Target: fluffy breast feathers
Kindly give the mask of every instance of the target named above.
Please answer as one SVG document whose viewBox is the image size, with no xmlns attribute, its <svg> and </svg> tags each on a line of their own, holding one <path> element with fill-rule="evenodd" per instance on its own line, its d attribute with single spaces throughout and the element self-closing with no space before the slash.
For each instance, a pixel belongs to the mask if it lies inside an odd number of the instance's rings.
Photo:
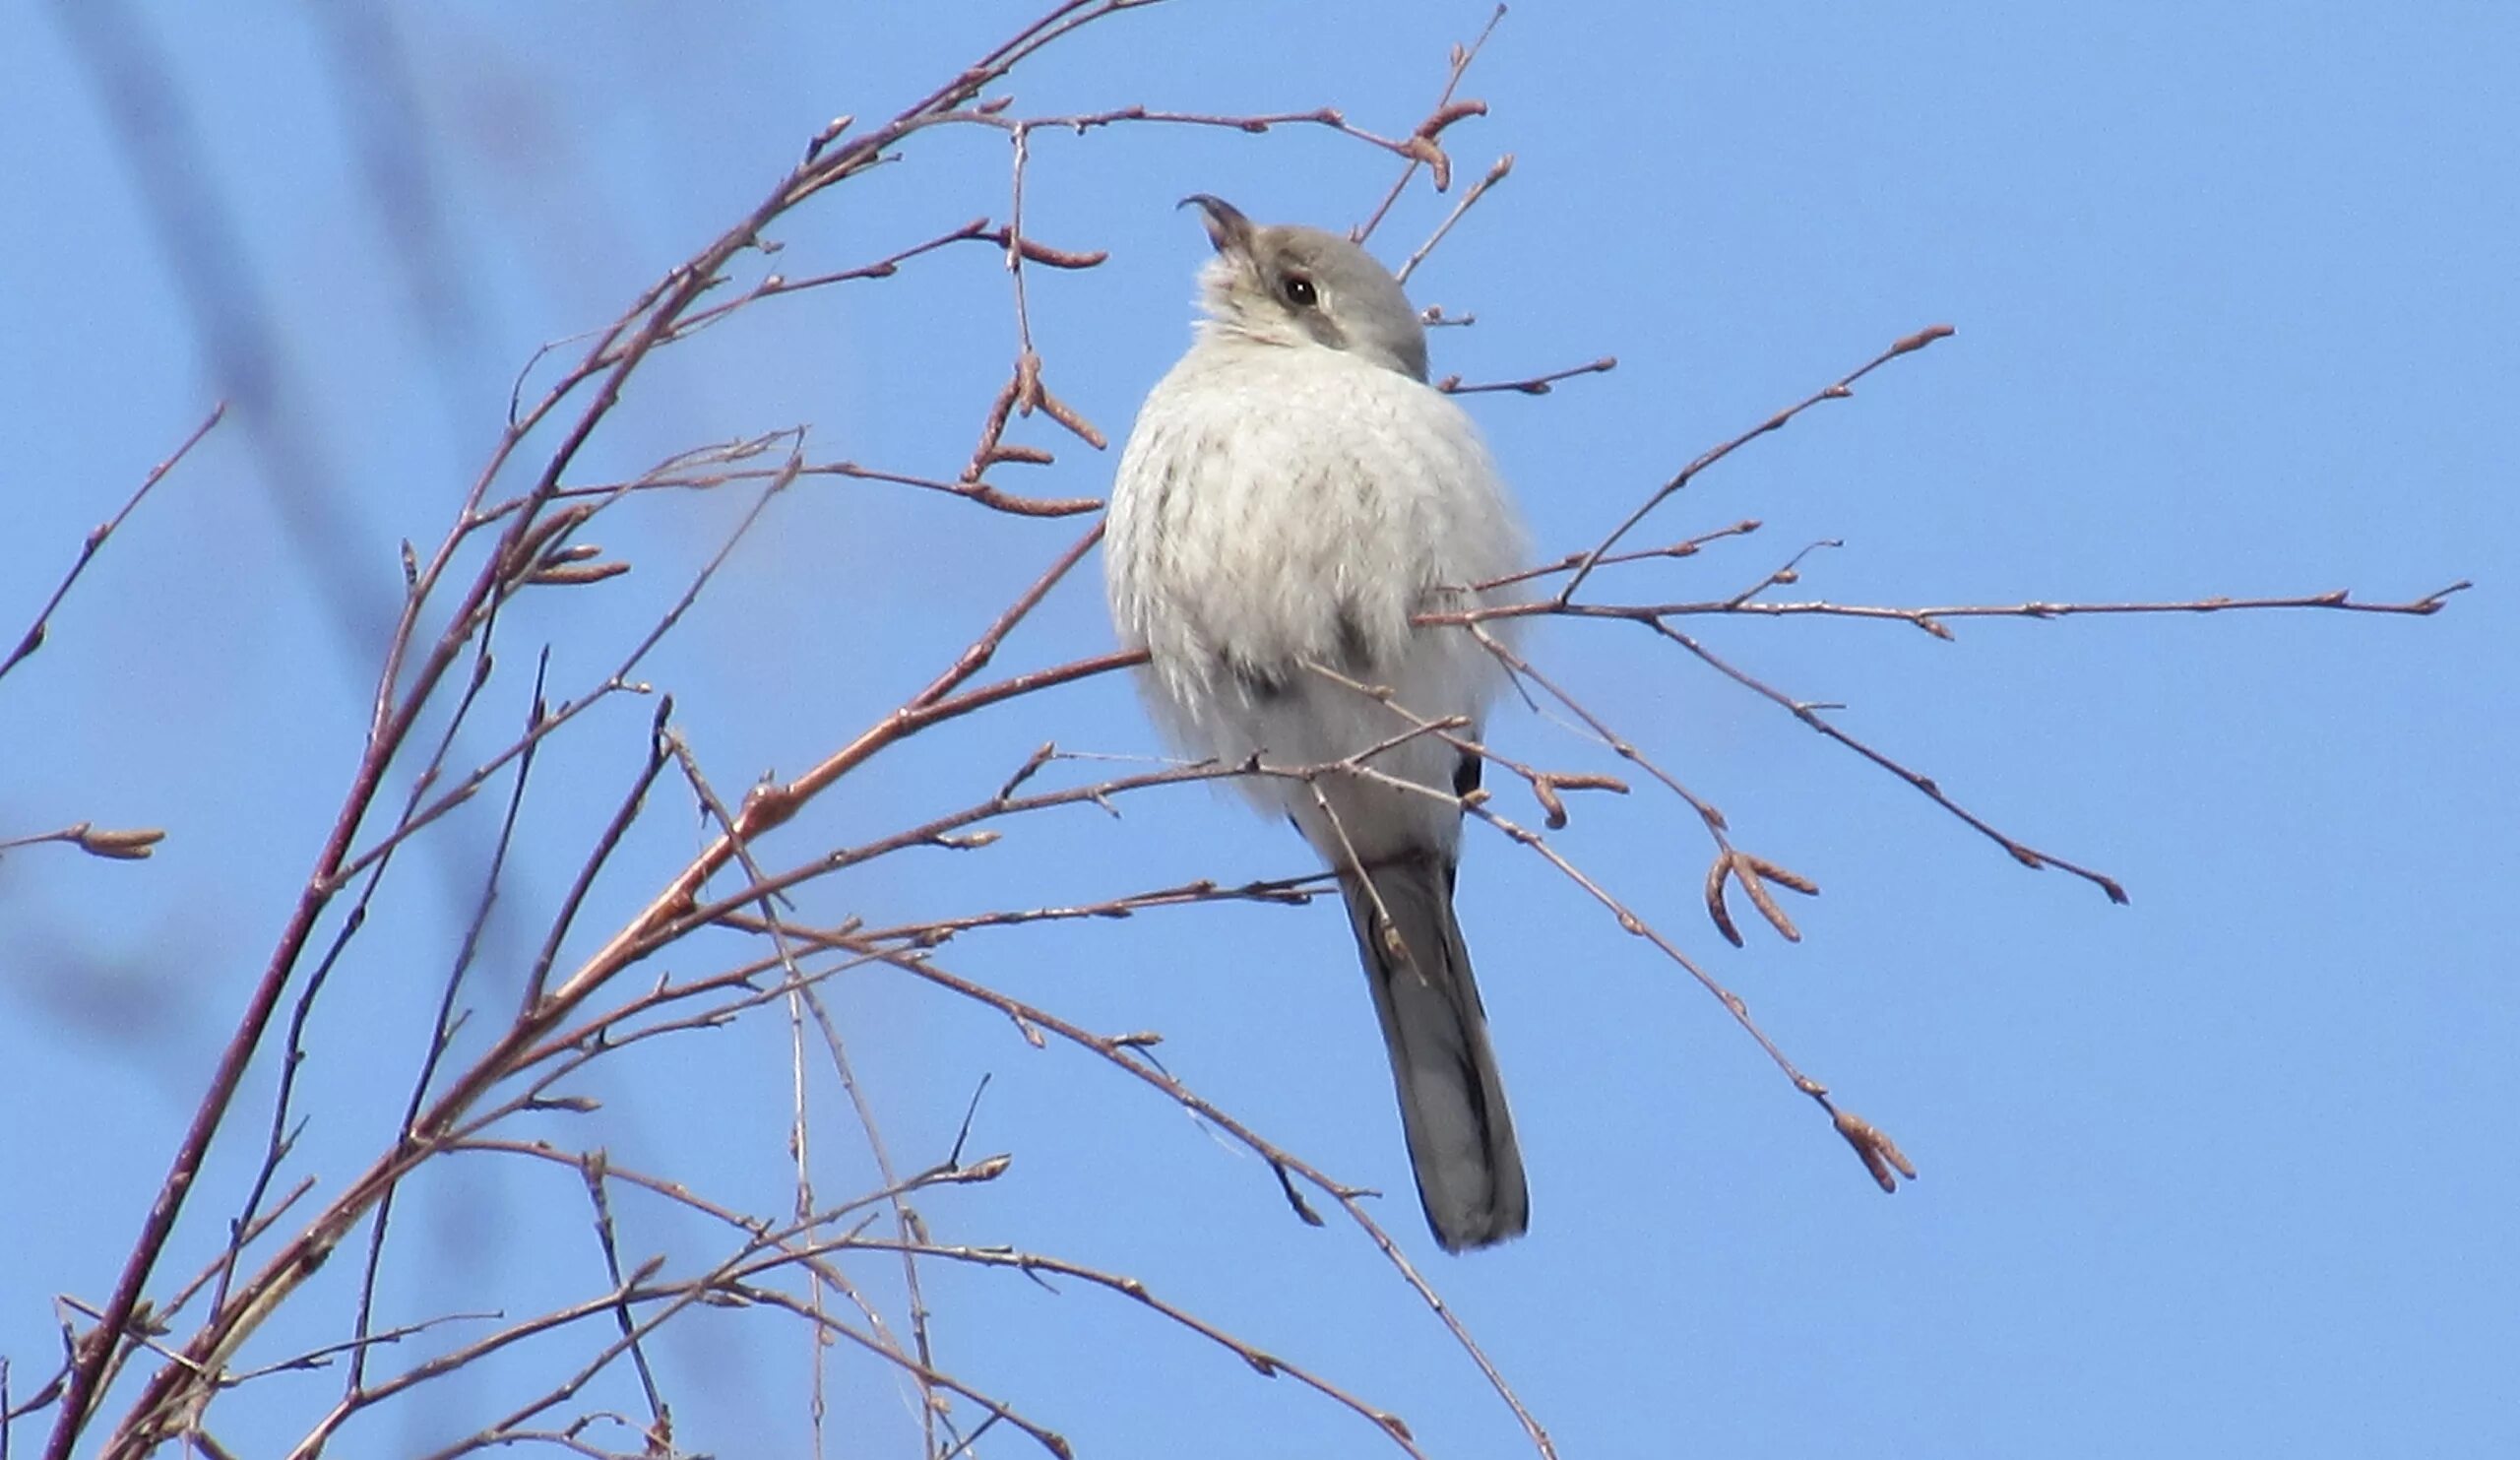
<svg viewBox="0 0 2520 1460">
<path fill-rule="evenodd" d="M 1313 765 L 1351 755 L 1405 729 L 1409 723 L 1307 667 L 1316 665 L 1393 692 L 1393 702 L 1419 717 L 1479 716 L 1501 679 L 1495 662 L 1465 630 L 1413 628 L 1412 613 L 1508 598 L 1511 591 L 1473 597 L 1463 590 L 1523 567 L 1523 536 L 1475 427 L 1451 399 L 1409 377 L 1333 349 L 1254 344 L 1209 335 L 1151 393 L 1121 458 L 1104 544 L 1112 611 L 1124 640 L 1151 653 L 1150 699 L 1181 748 L 1198 755 Z M 1384 768 L 1431 786 L 1448 786 L 1455 755 L 1438 741 Z"/>
</svg>

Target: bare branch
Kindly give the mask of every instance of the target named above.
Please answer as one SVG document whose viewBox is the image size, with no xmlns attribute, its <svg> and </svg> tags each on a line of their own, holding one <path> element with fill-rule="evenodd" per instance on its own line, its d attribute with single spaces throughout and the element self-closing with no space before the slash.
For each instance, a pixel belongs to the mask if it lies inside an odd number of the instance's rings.
<svg viewBox="0 0 2520 1460">
<path fill-rule="evenodd" d="M 1513 155 L 1507 154 L 1496 160 L 1485 174 L 1468 190 L 1433 232 L 1395 271 L 1395 277 L 1404 285 L 1468 212 L 1510 174 L 1514 161 Z M 1533 395 L 1544 392 L 1533 389 Z"/>
<path fill-rule="evenodd" d="M 1471 43 L 1452 47 L 1450 71 L 1439 96 L 1420 127 L 1429 143 L 1446 128 L 1465 117 L 1485 114 L 1485 105 L 1478 101 L 1454 101 L 1461 81 L 1506 14 L 1506 5 L 1496 5 L 1480 32 Z M 1438 150 L 1431 158 L 1413 153 L 1382 200 L 1361 224 L 1353 229 L 1350 237 L 1359 243 L 1366 241 L 1380 225 L 1421 164 L 1441 163 L 1443 156 Z M 1434 178 L 1437 192 L 1448 190 L 1449 168 L 1439 165 Z"/>
<path fill-rule="evenodd" d="M 1617 366 L 1615 356 L 1604 355 L 1583 364 L 1538 375 L 1510 381 L 1464 384 L 1460 375 L 1448 376 L 1436 383 L 1436 388 L 1448 394 L 1459 395 L 1494 392 L 1511 392 L 1534 396 L 1550 395 L 1555 382 L 1586 375 L 1610 371 Z"/>
<path fill-rule="evenodd" d="M 1639 523 L 1670 497 L 1686 487 L 1695 476 L 1751 441 L 1783 428 L 1798 415 L 1822 402 L 1852 398 L 1854 384 L 1890 361 L 1922 349 L 1955 333 L 1949 325 L 1934 325 L 1900 339 L 1867 362 L 1819 391 L 1697 457 L 1648 497 L 1594 547 L 1556 596 L 1556 603 L 1567 603 L 1604 557 Z"/>
<path fill-rule="evenodd" d="M 134 492 L 113 516 L 87 534 L 78 556 L 14 648 L 0 663 L 0 679 L 44 645 L 51 618 L 98 551 L 147 497 L 224 416 L 226 402 L 217 404 L 201 423 L 180 443 L 176 450 L 151 470 Z"/>
</svg>

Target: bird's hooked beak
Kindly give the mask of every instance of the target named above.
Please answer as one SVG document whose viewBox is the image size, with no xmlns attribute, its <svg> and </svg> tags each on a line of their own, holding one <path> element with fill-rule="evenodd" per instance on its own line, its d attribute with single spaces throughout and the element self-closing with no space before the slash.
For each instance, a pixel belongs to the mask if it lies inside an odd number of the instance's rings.
<svg viewBox="0 0 2520 1460">
<path fill-rule="evenodd" d="M 1249 254 L 1254 227 L 1245 215 L 1228 203 L 1213 195 L 1195 194 L 1182 199 L 1176 207 L 1196 206 L 1201 210 L 1206 228 L 1217 253 Z"/>
</svg>

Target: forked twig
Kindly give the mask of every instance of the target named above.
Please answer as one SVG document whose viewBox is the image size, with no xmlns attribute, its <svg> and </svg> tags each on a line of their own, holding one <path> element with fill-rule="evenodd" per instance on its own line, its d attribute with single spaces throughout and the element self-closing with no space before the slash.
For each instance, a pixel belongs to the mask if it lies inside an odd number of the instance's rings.
<svg viewBox="0 0 2520 1460">
<path fill-rule="evenodd" d="M 1697 476 L 1756 438 L 1782 429 L 1801 413 L 1824 402 L 1852 398 L 1854 384 L 1891 360 L 1921 349 L 1955 333 L 1949 325 L 1934 325 L 1898 340 L 1870 360 L 1821 390 L 1697 457 L 1656 490 L 1604 538 L 1588 554 L 1556 596 L 1557 603 L 1567 604 L 1591 573 L 1627 534 L 1664 502 L 1688 485 Z"/>
</svg>

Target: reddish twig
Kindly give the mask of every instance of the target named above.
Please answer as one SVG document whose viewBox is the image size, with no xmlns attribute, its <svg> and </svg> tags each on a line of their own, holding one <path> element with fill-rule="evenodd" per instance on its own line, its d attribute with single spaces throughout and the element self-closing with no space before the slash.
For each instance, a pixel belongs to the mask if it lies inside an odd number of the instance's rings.
<svg viewBox="0 0 2520 1460">
<path fill-rule="evenodd" d="M 1497 4 L 1478 35 L 1467 45 L 1456 44 L 1451 50 L 1450 69 L 1444 86 L 1421 128 L 1430 137 L 1465 116 L 1483 114 L 1486 107 L 1478 101 L 1457 102 L 1453 99 L 1465 75 L 1506 14 L 1506 5 Z M 1374 211 L 1350 235 L 1357 243 L 1365 242 L 1379 226 L 1419 167 L 1432 159 L 1409 155 L 1406 164 Z M 1437 172 L 1436 191 L 1445 191 L 1449 180 L 1447 172 Z"/>
<path fill-rule="evenodd" d="M 2194 600 L 2105 603 L 2058 603 L 2032 601 L 2014 604 L 1955 604 L 1921 606 L 1845 604 L 1823 602 L 1775 603 L 1744 599 L 1720 604 L 1659 604 L 1656 616 L 1668 617 L 1728 611 L 1757 616 L 1833 616 L 1905 621 L 1946 640 L 1952 637 L 1942 620 L 1969 617 L 2008 617 L 2047 619 L 2080 616 L 2185 614 L 2285 609 L 2318 609 L 2392 615 L 2428 616 L 2440 610 L 2452 597 L 2474 587 L 2470 580 L 2460 580 L 2412 600 L 2376 602 L 2357 599 L 2346 589 L 2303 595 L 2243 598 L 2213 596 Z"/>
<path fill-rule="evenodd" d="M 338 877 L 392 763 L 467 642 L 498 602 L 521 586 L 522 550 L 540 527 L 538 518 L 598 424 L 609 417 L 630 375 L 717 284 L 734 254 L 753 246 L 771 221 L 831 186 L 880 164 L 890 148 L 974 98 L 1020 61 L 1080 27 L 1141 5 L 1146 0 L 1066 0 L 880 128 L 836 146 L 819 137 L 803 161 L 735 225 L 650 288 L 593 345 L 586 357 L 510 425 L 469 493 L 458 523 L 427 560 L 408 559 L 408 591 L 380 671 L 366 745 L 307 880 L 239 1017 L 99 1317 L 101 1341 L 78 1355 L 44 1451 L 48 1460 L 67 1460 L 90 1418 L 102 1384 L 207 1153 L 314 929 L 341 884 Z M 425 604 L 481 523 L 475 514 L 523 441 L 584 385 L 594 390 L 551 451 L 478 574 L 445 619 L 451 626 L 410 666 Z M 247 1309 L 216 1312 L 186 1354 L 190 1364 L 161 1366 L 108 1449 L 118 1456 L 146 1451 L 186 1422 L 178 1395 L 205 1380 L 276 1294 L 266 1287 L 251 1296 Z M 365 1185 L 336 1204 L 331 1219 L 351 1219 L 382 1191 Z"/>
<path fill-rule="evenodd" d="M 1932 778 L 1912 770 L 1827 721 L 1814 704 L 1795 699 L 1717 656 L 1692 637 L 1657 620 L 1651 624 L 1654 630 L 1735 682 L 1789 711 L 1807 727 L 1846 747 L 1923 793 L 1949 813 L 1998 845 L 2018 862 L 2034 869 L 2052 865 L 2100 888 L 2112 903 L 2123 904 L 2129 900 L 2121 885 L 2109 875 L 2035 849 L 2013 838 L 1951 799 Z"/>
<path fill-rule="evenodd" d="M 1497 392 L 1511 392 L 1534 396 L 1550 395 L 1555 382 L 1590 374 L 1608 372 L 1617 366 L 1616 356 L 1605 355 L 1583 364 L 1517 380 L 1464 384 L 1459 374 L 1448 376 L 1435 383 L 1435 388 L 1448 394 L 1457 395 Z"/>
<path fill-rule="evenodd" d="M 1700 455 L 1656 490 L 1592 549 L 1557 595 L 1556 602 L 1566 604 L 1598 564 L 1635 526 L 1672 495 L 1686 487 L 1694 477 L 1749 442 L 1780 429 L 1806 411 L 1823 402 L 1850 398 L 1856 383 L 1890 360 L 1922 349 L 1954 333 L 1950 326 L 1936 324 L 1899 340 L 1858 369 L 1743 432 Z"/>
<path fill-rule="evenodd" d="M 189 433 L 172 454 L 155 466 L 117 512 L 87 535 L 77 557 L 13 649 L 0 663 L 1 678 L 44 645 L 51 618 L 98 551 L 147 497 L 224 416 L 226 402 L 216 404 L 204 420 Z"/>
<path fill-rule="evenodd" d="M 1497 159 L 1480 179 L 1471 186 L 1427 238 L 1394 271 L 1396 279 L 1405 286 L 1416 271 L 1470 210 L 1509 175 L 1514 164 L 1514 155 L 1507 154 Z"/>
</svg>

